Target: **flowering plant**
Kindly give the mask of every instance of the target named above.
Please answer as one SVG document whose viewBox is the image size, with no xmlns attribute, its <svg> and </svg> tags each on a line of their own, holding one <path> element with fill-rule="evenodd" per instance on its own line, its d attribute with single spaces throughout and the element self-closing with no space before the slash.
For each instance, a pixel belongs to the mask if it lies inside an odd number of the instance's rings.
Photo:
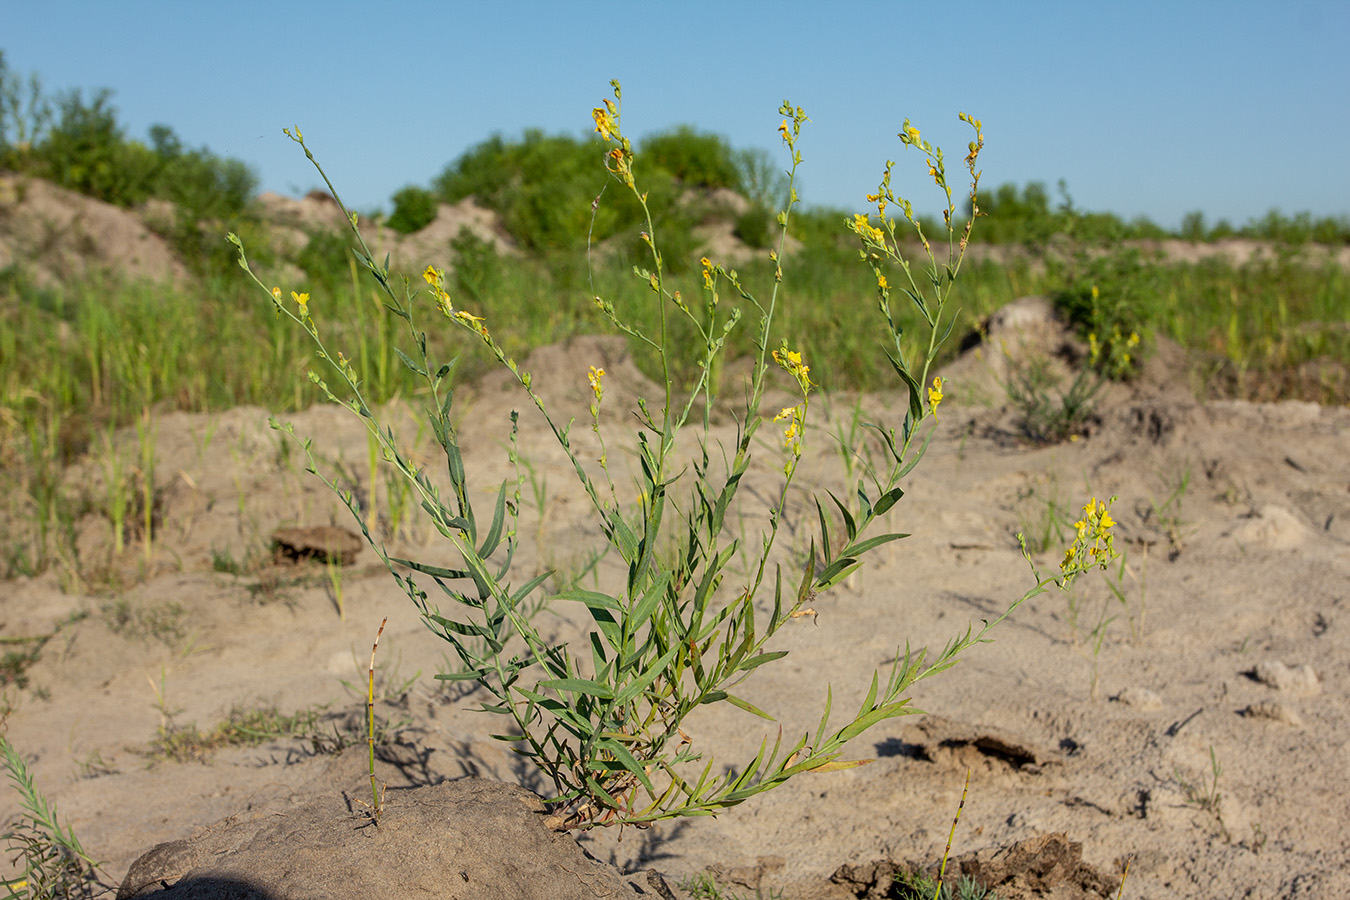
<svg viewBox="0 0 1350 900">
<path fill-rule="evenodd" d="M 319 375 L 310 373 L 320 390 L 361 417 L 389 463 L 415 488 L 431 521 L 463 561 L 457 569 L 397 558 L 370 541 L 429 625 L 454 648 L 463 669 L 442 677 L 475 681 L 493 697 L 483 709 L 511 720 L 510 742 L 552 781 L 553 827 L 568 828 L 717 813 L 800 774 L 852 768 L 868 761 L 842 758 L 846 742 L 877 723 L 914 712 L 905 693 L 916 681 L 948 668 L 1007 614 L 953 639 L 931 660 L 925 651 L 898 650 L 889 671 L 876 673 L 856 713 L 832 725 L 829 693 L 817 729 L 784 746 L 781 736 L 732 773 L 716 775 L 680 725 L 703 704 L 728 703 L 765 720 L 772 717 L 732 691 L 752 671 L 787 655 L 770 644 L 780 630 L 817 611 L 810 604 L 858 568 L 868 553 L 907 535 L 872 531 L 902 498 L 901 481 L 923 456 L 944 388 L 929 370 L 953 319 L 947 305 L 976 218 L 982 123 L 962 113 L 974 133 L 966 160 L 972 216 L 959 228 L 942 154 L 906 121 L 899 139 L 924 154 L 930 176 L 945 195 L 946 250 L 940 261 L 909 202 L 891 191 L 889 162 L 873 201 L 877 218 L 859 214 L 847 224 L 860 240 L 860 258 L 875 272 L 881 336 L 906 398 L 898 426 L 869 425 L 884 448 L 883 461 L 838 496 L 815 500 L 820 534 L 794 558 L 774 550 L 810 429 L 811 368 L 801 353 L 776 334 L 784 246 L 793 209 L 805 111 L 784 101 L 778 131 L 790 157 L 787 202 L 779 214 L 772 282 L 759 294 L 721 263 L 701 258 L 701 298 L 687 298 L 670 287 L 645 194 L 638 186 L 639 160 L 622 128 L 620 86 L 613 81 L 613 95 L 592 111 L 607 173 L 641 206 L 650 264 L 633 268 L 660 307 L 655 333 L 646 333 L 601 296 L 593 301 L 613 327 L 654 351 L 662 372 L 663 396 L 638 400 L 636 501 L 621 503 L 603 446 L 604 369 L 589 367 L 592 427 L 602 440 L 598 469 L 577 455 L 565 424 L 552 414 L 527 373 L 501 349 L 484 318 L 454 306 L 442 271 L 430 266 L 422 273 L 441 316 L 476 336 L 538 409 L 564 452 L 611 550 L 623 563 L 623 581 L 609 590 L 568 590 L 556 598 L 583 606 L 592 624 L 582 647 L 548 640 L 532 620 L 529 598 L 543 587 L 549 573 L 513 580 L 517 503 L 508 501 L 509 482 L 501 483 L 487 528 L 470 501 L 469 482 L 451 415 L 450 365 L 433 361 L 415 319 L 416 291 L 394 289 L 387 264 L 376 262 L 350 215 L 359 260 L 371 273 L 416 347 L 400 359 L 425 384 L 433 433 L 445 454 L 451 490 L 444 492 L 407 454 L 365 401 L 349 362 L 328 350 L 302 296 L 293 309 L 260 281 L 280 312 L 303 326 L 353 398 L 339 401 Z M 736 496 L 753 463 L 767 389 L 780 370 L 796 400 L 771 417 L 783 428 L 781 476 L 756 546 L 742 546 Z M 736 440 L 715 464 L 708 437 L 717 386 L 711 374 L 733 329 L 753 328 L 754 359 L 737 416 Z M 698 374 L 685 393 L 674 390 L 671 329 L 672 319 L 682 316 L 699 334 Z M 926 326 L 917 358 L 910 358 L 893 302 L 912 302 Z M 929 262 L 920 275 L 901 254 L 898 231 L 915 230 Z M 701 433 L 693 460 L 678 455 L 676 438 L 688 427 Z M 741 552 L 751 557 L 744 580 L 731 579 L 728 565 Z M 1087 568 L 1080 553 L 1053 580 L 1062 584 Z M 456 608 L 445 614 L 429 600 L 427 585 L 433 583 Z M 360 509 L 348 493 L 343 497 L 365 529 Z M 893 266 L 901 273 L 893 287 L 885 274 Z M 890 205 L 903 211 L 903 222 L 886 214 Z M 298 130 L 288 133 L 313 158 Z M 518 419 L 511 413 L 513 458 Z M 1040 578 L 1028 597 L 1052 583 Z"/>
</svg>

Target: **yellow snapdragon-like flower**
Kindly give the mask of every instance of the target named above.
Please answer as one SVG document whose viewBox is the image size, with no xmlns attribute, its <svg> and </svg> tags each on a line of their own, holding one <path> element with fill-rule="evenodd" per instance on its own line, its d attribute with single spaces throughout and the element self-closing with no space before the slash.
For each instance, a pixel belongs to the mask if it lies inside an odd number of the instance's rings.
<svg viewBox="0 0 1350 900">
<path fill-rule="evenodd" d="M 877 244 L 885 244 L 885 234 L 881 229 L 871 225 L 868 216 L 864 214 L 855 214 L 850 228 L 865 239 Z"/>
<path fill-rule="evenodd" d="M 588 372 L 588 381 L 598 403 L 602 398 L 604 389 L 602 380 L 606 373 L 603 367 L 590 366 Z"/>
<path fill-rule="evenodd" d="M 613 132 L 617 130 L 617 126 L 607 109 L 596 107 L 591 113 L 596 124 L 595 131 L 600 134 L 603 140 L 609 141 Z"/>
<path fill-rule="evenodd" d="M 897 136 L 909 143 L 917 145 L 920 143 L 920 130 L 912 126 L 907 123 L 903 131 Z"/>
<path fill-rule="evenodd" d="M 938 408 L 944 397 L 943 390 L 943 380 L 940 375 L 933 378 L 932 386 L 928 390 L 928 397 L 930 405 L 930 410 L 936 419 Z"/>
<path fill-rule="evenodd" d="M 274 300 L 280 300 L 282 297 L 282 291 L 280 287 L 273 287 L 271 290 L 271 295 Z"/>
<path fill-rule="evenodd" d="M 787 420 L 788 424 L 784 431 L 784 445 L 799 457 L 801 453 L 802 422 L 804 411 L 801 406 L 795 407 L 784 407 L 774 419 L 775 422 Z"/>
<path fill-rule="evenodd" d="M 777 364 L 795 378 L 804 394 L 808 392 L 813 385 L 809 377 L 810 367 L 804 363 L 800 352 L 788 350 L 784 344 L 780 349 L 772 351 L 772 357 Z"/>
<path fill-rule="evenodd" d="M 878 281 L 878 285 L 881 290 L 885 291 L 889 289 L 888 281 L 884 275 L 879 274 L 877 277 Z"/>
</svg>

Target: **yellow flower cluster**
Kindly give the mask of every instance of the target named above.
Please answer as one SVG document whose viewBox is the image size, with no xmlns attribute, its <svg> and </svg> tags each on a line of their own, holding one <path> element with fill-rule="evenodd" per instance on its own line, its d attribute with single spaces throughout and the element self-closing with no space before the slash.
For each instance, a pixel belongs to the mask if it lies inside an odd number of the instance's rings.
<svg viewBox="0 0 1350 900">
<path fill-rule="evenodd" d="M 1076 534 L 1074 542 L 1070 545 L 1060 566 L 1062 572 L 1067 574 L 1073 571 L 1085 571 L 1095 566 L 1105 567 L 1116 555 L 1113 544 L 1113 536 L 1110 530 L 1115 523 L 1109 512 L 1108 504 L 1092 498 L 1083 508 L 1084 516 L 1075 523 Z"/>
<path fill-rule="evenodd" d="M 1133 351 L 1141 341 L 1139 334 L 1133 330 L 1126 338 L 1117 325 L 1108 340 L 1109 356 L 1115 356 L 1117 351 L 1123 349 L 1115 366 L 1122 371 L 1128 371 L 1133 361 Z M 1089 362 L 1094 367 L 1098 367 L 1101 361 L 1103 348 L 1095 332 L 1089 334 Z"/>
<path fill-rule="evenodd" d="M 484 320 L 480 317 L 463 310 L 454 310 L 449 294 L 444 289 L 444 273 L 429 264 L 423 273 L 423 277 L 431 287 L 436 298 L 439 310 L 445 317 L 458 321 L 476 331 L 486 340 L 489 336 L 486 327 L 481 324 Z"/>
<path fill-rule="evenodd" d="M 805 413 L 804 406 L 799 405 L 795 407 L 784 407 L 774 419 L 775 422 L 787 420 L 788 424 L 784 431 L 784 445 L 793 452 L 794 456 L 800 457 L 802 450 L 802 429 Z"/>
<path fill-rule="evenodd" d="M 588 372 L 588 380 L 595 397 L 597 404 L 602 398 L 604 389 L 602 380 L 606 373 L 603 367 L 590 366 Z"/>
<path fill-rule="evenodd" d="M 855 214 L 849 228 L 871 243 L 885 245 L 885 233 L 879 228 L 871 225 L 868 215 L 863 214 Z"/>
<path fill-rule="evenodd" d="M 788 350 L 784 344 L 780 349 L 772 351 L 772 357 L 777 364 L 796 379 L 804 395 L 808 393 L 813 384 L 809 377 L 810 367 L 804 363 L 800 352 Z"/>
<path fill-rule="evenodd" d="M 878 207 L 878 215 L 884 218 L 888 199 L 884 189 L 879 189 L 876 194 L 869 194 L 865 196 L 868 202 L 876 203 Z"/>
<path fill-rule="evenodd" d="M 596 125 L 595 130 L 605 142 L 614 140 L 620 144 L 606 154 L 606 168 L 630 188 L 635 186 L 631 168 L 633 156 L 631 145 L 620 131 L 620 115 L 618 106 L 614 101 L 607 98 L 602 101 L 604 106 L 592 109 L 592 116 Z M 616 98 L 618 93 L 616 82 Z"/>
</svg>

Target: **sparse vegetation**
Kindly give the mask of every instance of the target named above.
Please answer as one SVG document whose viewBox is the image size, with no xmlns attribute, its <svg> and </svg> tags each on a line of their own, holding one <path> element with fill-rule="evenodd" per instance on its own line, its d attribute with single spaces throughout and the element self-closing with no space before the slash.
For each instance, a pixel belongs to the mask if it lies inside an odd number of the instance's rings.
<svg viewBox="0 0 1350 900">
<path fill-rule="evenodd" d="M 254 746 L 277 738 L 318 736 L 320 741 L 328 740 L 319 728 L 323 709 L 316 707 L 304 709 L 290 714 L 282 714 L 274 704 L 255 707 L 233 706 L 224 719 L 204 732 L 193 723 L 178 724 L 173 714 L 165 716 L 149 746 L 149 758 L 178 762 L 201 761 L 222 748 L 232 746 Z"/>
<path fill-rule="evenodd" d="M 18 878 L 1 883 L 11 897 L 64 899 L 106 896 L 113 888 L 103 881 L 101 866 L 84 849 L 68 823 L 61 825 L 56 809 L 36 787 L 25 762 L 8 740 L 0 736 L 0 751 L 7 774 L 20 796 L 21 813 L 0 837 L 18 870 Z"/>
</svg>

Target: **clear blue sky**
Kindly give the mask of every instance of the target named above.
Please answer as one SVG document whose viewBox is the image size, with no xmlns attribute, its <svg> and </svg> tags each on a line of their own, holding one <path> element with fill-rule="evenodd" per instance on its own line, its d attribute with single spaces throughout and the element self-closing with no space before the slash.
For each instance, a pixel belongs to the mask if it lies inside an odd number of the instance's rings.
<svg viewBox="0 0 1350 900">
<path fill-rule="evenodd" d="M 955 114 L 968 110 L 986 123 L 985 183 L 1066 180 L 1077 206 L 1175 225 L 1188 209 L 1240 224 L 1273 208 L 1325 215 L 1350 214 L 1350 1 L 1334 0 L 1247 2 L 789 2 L 423 2 L 353 3 L 0 0 L 0 43 L 14 72 L 38 72 L 48 90 L 107 87 L 131 136 L 143 138 L 153 123 L 168 123 L 188 143 L 242 159 L 258 169 L 263 188 L 297 195 L 319 180 L 280 129 L 298 123 L 350 206 L 388 209 L 390 195 L 406 183 L 426 184 L 462 151 L 498 131 L 512 137 L 527 127 L 581 134 L 613 77 L 625 84 L 625 131 L 634 137 L 685 122 L 724 135 L 736 145 L 778 149 L 776 109 L 784 98 L 804 107 L 814 122 L 802 139 L 804 201 L 862 210 L 888 155 L 911 166 L 905 186 L 923 211 L 937 208 L 923 194 L 920 162 L 903 154 L 895 135 L 906 116 L 959 160 L 968 135 Z"/>
</svg>

